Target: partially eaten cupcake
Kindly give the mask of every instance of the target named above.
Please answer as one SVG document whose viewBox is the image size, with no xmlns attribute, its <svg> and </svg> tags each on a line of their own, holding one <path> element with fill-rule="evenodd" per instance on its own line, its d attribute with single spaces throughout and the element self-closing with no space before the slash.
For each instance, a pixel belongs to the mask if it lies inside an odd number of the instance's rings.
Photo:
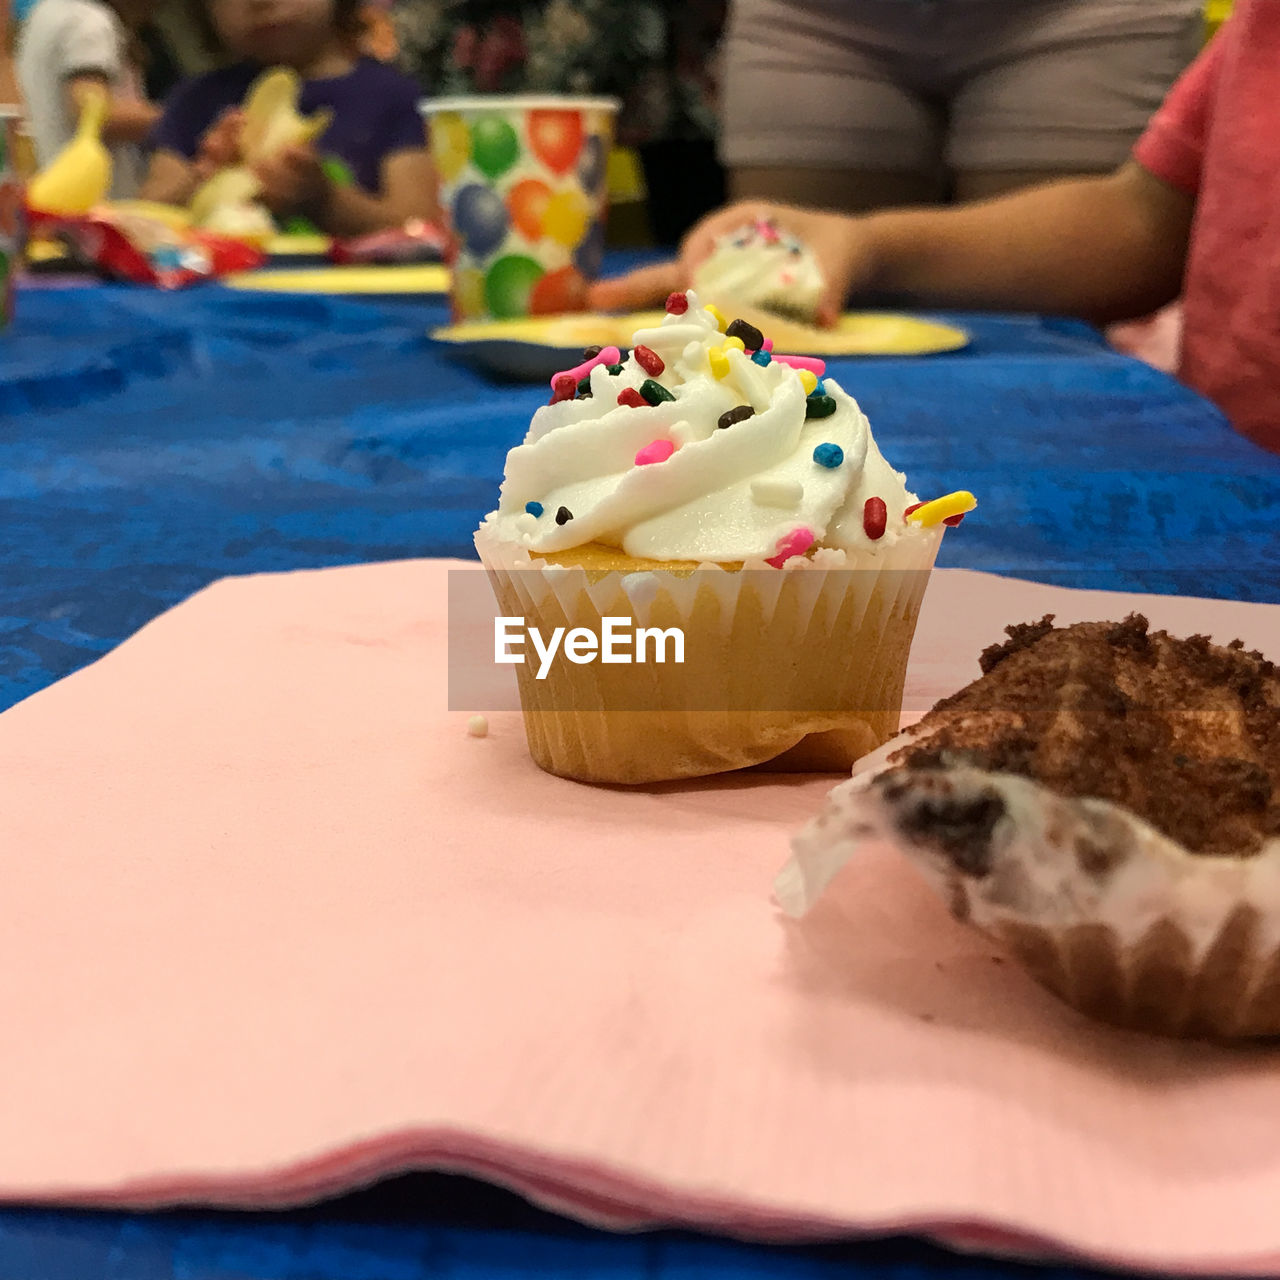
<svg viewBox="0 0 1280 1280">
<path fill-rule="evenodd" d="M 1082 1011 L 1118 1024 L 1171 1034 L 1252 1037 L 1280 1035 L 1280 671 L 1259 653 L 1197 637 L 1175 639 L 1134 614 L 1122 622 L 1055 627 L 1052 618 L 1008 629 L 1008 640 L 981 655 L 982 678 L 936 706 L 921 722 L 860 764 L 857 776 L 832 791 L 823 814 L 796 838 L 794 857 L 777 880 L 777 899 L 790 914 L 803 914 L 864 840 L 887 837 L 919 865 L 956 915 L 1006 945 L 1042 983 Z"/>
<path fill-rule="evenodd" d="M 757 308 L 811 323 L 815 318 L 825 280 L 816 258 L 808 246 L 767 219 L 760 219 L 720 238 L 711 254 L 694 272 L 693 285 L 701 296 L 717 298 L 736 309 Z"/>
</svg>

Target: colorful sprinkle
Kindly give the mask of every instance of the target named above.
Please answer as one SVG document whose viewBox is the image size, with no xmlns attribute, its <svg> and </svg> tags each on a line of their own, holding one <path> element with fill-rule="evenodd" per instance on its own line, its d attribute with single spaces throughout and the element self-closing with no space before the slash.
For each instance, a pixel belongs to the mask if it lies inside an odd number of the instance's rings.
<svg viewBox="0 0 1280 1280">
<path fill-rule="evenodd" d="M 623 367 L 621 362 L 606 364 L 606 372 L 611 376 L 616 377 L 622 373 Z"/>
<path fill-rule="evenodd" d="M 864 532 L 868 538 L 873 541 L 880 539 L 885 533 L 887 526 L 887 505 L 881 497 L 871 497 L 864 502 L 863 519 Z"/>
<path fill-rule="evenodd" d="M 773 340 L 769 338 L 764 338 L 761 349 L 772 354 L 774 346 Z"/>
<path fill-rule="evenodd" d="M 632 407 L 648 407 L 648 402 L 643 396 L 640 391 L 634 388 L 626 387 L 617 395 L 617 404 Z"/>
<path fill-rule="evenodd" d="M 723 349 L 727 351 L 730 348 L 745 352 L 745 344 L 741 338 L 726 336 L 725 340 L 723 344 Z"/>
<path fill-rule="evenodd" d="M 571 369 L 553 376 L 551 384 L 554 390 L 556 379 L 564 376 L 573 377 L 575 384 L 588 375 L 597 364 L 604 364 L 608 365 L 620 359 L 620 352 L 616 346 L 609 346 L 602 349 L 598 347 L 585 349 L 583 353 L 584 359 L 581 364 Z M 594 351 L 594 355 L 587 354 Z"/>
<path fill-rule="evenodd" d="M 844 462 L 844 453 L 842 448 L 837 444 L 830 442 L 824 442 L 815 448 L 812 456 L 815 463 L 829 469 L 838 468 Z"/>
<path fill-rule="evenodd" d="M 918 510 L 926 504 L 923 502 L 918 502 L 905 509 L 904 514 L 904 520 L 914 512 Z"/>
<path fill-rule="evenodd" d="M 467 722 L 467 734 L 472 737 L 481 738 L 487 736 L 489 725 L 486 717 L 482 715 L 472 715 Z"/>
<path fill-rule="evenodd" d="M 784 355 L 773 353 L 774 360 L 798 369 L 808 370 L 818 377 L 822 377 L 825 373 L 825 361 L 819 358 L 794 355 Z"/>
<path fill-rule="evenodd" d="M 665 311 L 670 314 L 681 315 L 687 313 L 689 304 L 686 292 L 672 292 L 666 300 Z"/>
<path fill-rule="evenodd" d="M 659 355 L 647 346 L 637 345 L 632 353 L 637 362 L 645 372 L 655 379 L 664 372 L 665 364 Z"/>
<path fill-rule="evenodd" d="M 716 323 L 717 327 L 722 333 L 726 328 L 727 323 L 724 316 L 714 304 L 708 303 L 704 308 L 712 317 Z"/>
<path fill-rule="evenodd" d="M 714 378 L 721 380 L 728 376 L 730 369 L 728 359 L 721 347 L 709 350 L 709 360 L 711 372 Z"/>
<path fill-rule="evenodd" d="M 574 518 L 572 512 L 566 507 L 562 505 L 557 511 L 555 518 L 557 525 L 563 526 Z"/>
<path fill-rule="evenodd" d="M 776 224 L 770 220 L 761 219 L 756 221 L 756 230 L 761 239 L 767 244 L 777 243 L 781 238 Z"/>
<path fill-rule="evenodd" d="M 717 429 L 725 429 L 750 418 L 756 413 L 751 405 L 743 404 L 726 411 L 720 415 L 717 424 Z"/>
<path fill-rule="evenodd" d="M 652 442 L 637 452 L 634 461 L 636 466 L 644 466 L 662 462 L 670 458 L 675 451 L 675 445 L 671 440 L 660 439 Z"/>
<path fill-rule="evenodd" d="M 764 341 L 762 333 L 757 327 L 742 319 L 738 318 L 732 321 L 726 329 L 726 336 L 740 338 L 744 344 L 744 349 L 756 353 L 762 349 Z"/>
<path fill-rule="evenodd" d="M 799 372 L 799 377 L 807 397 L 816 390 L 818 383 L 818 377 L 810 370 L 802 368 Z"/>
<path fill-rule="evenodd" d="M 770 352 L 763 349 L 754 351 L 750 358 L 751 361 L 759 366 L 764 367 L 768 366 L 772 360 Z"/>
<path fill-rule="evenodd" d="M 934 500 L 916 505 L 903 514 L 910 519 L 911 523 L 927 527 L 936 525 L 950 517 L 961 516 L 976 507 L 977 503 L 972 493 L 965 491 L 957 491 Z"/>
<path fill-rule="evenodd" d="M 530 501 L 525 504 L 525 512 L 535 517 L 541 517 L 544 512 L 543 504 L 536 501 Z"/>
<path fill-rule="evenodd" d="M 817 378 L 814 388 L 808 393 L 811 395 L 821 395 L 826 394 L 825 383 L 822 378 Z"/>
<path fill-rule="evenodd" d="M 958 527 L 963 521 L 965 517 L 965 513 L 961 513 L 951 516 L 945 517 L 942 523 L 949 527 Z"/>
<path fill-rule="evenodd" d="M 577 392 L 578 381 L 571 373 L 559 373 L 552 379 L 552 389 L 553 393 L 549 403 L 553 405 L 574 398 Z"/>
<path fill-rule="evenodd" d="M 806 527 L 801 526 L 794 529 L 778 541 L 775 555 L 767 558 L 766 562 L 776 568 L 781 568 L 788 559 L 803 555 L 815 543 L 815 537 L 812 531 Z"/>
<path fill-rule="evenodd" d="M 823 394 L 810 396 L 805 401 L 806 419 L 830 417 L 836 410 L 836 402 L 831 396 Z"/>
<path fill-rule="evenodd" d="M 588 361 L 593 360 L 602 354 L 603 348 L 597 344 L 584 349 L 582 353 L 582 357 L 584 361 Z"/>
<path fill-rule="evenodd" d="M 641 396 L 650 405 L 656 405 L 663 402 L 674 402 L 675 398 L 670 391 L 655 380 L 651 378 L 645 380 L 639 389 Z"/>
<path fill-rule="evenodd" d="M 593 392 L 589 376 L 582 379 L 578 384 L 577 390 L 580 398 L 589 398 L 593 397 Z"/>
</svg>

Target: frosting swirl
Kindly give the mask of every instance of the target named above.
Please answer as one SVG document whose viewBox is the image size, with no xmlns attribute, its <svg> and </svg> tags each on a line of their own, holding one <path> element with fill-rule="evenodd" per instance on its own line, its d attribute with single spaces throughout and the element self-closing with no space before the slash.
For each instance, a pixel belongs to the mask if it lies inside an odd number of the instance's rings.
<svg viewBox="0 0 1280 1280">
<path fill-rule="evenodd" d="M 485 519 L 491 531 L 534 552 L 550 553 L 593 542 L 619 548 L 631 557 L 723 563 L 760 560 L 803 552 L 809 545 L 875 554 L 905 537 L 931 536 L 901 519 L 916 498 L 882 456 L 858 404 L 829 378 L 810 395 L 813 377 L 778 358 L 754 357 L 720 332 L 718 319 L 690 293 L 686 312 L 665 315 L 660 325 L 635 332 L 633 351 L 620 368 L 598 364 L 588 372 L 590 394 L 556 400 L 536 412 L 524 442 L 509 452 L 499 507 Z M 882 499 L 889 515 L 882 534 L 871 538 L 864 520 L 867 499 Z"/>
</svg>

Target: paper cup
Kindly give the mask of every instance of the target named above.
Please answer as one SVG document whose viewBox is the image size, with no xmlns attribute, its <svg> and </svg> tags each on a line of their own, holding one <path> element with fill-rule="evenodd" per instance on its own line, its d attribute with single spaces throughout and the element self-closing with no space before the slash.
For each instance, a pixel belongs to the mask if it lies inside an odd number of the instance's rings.
<svg viewBox="0 0 1280 1280">
<path fill-rule="evenodd" d="M 501 320 L 582 310 L 587 284 L 598 275 L 603 254 L 607 164 L 618 103 L 612 99 L 545 96 L 441 98 L 424 102 L 441 211 L 450 235 L 451 299 L 454 322 Z"/>
<path fill-rule="evenodd" d="M 16 157 L 18 126 L 21 113 L 16 107 L 0 106 L 0 330 L 6 328 L 12 319 L 14 282 L 22 259 L 23 245 L 23 188 Z"/>
</svg>

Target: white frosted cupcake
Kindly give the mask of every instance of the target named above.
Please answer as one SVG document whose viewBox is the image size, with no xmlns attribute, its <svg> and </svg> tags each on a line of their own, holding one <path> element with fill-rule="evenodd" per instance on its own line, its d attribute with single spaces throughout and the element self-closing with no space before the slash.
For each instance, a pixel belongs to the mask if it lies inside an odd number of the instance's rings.
<svg viewBox="0 0 1280 1280">
<path fill-rule="evenodd" d="M 586 353 L 583 365 L 554 378 L 552 402 L 536 413 L 525 441 L 509 452 L 499 507 L 483 521 L 475 540 L 505 614 L 533 620 L 545 635 L 558 626 L 600 631 L 603 617 L 626 617 L 639 626 L 680 629 L 685 638 L 684 662 L 662 665 L 558 664 L 539 680 L 530 664 L 517 667 L 530 747 L 536 761 L 551 772 L 589 781 L 642 782 L 702 775 L 772 762 L 776 767 L 845 768 L 896 731 L 907 655 L 945 517 L 954 520 L 974 503 L 967 493 L 921 505 L 881 454 L 857 405 L 816 361 L 769 352 L 764 336 L 744 322 L 729 323 L 690 294 L 672 295 L 661 325 L 637 332 L 626 360 L 615 349 Z"/>
<path fill-rule="evenodd" d="M 767 220 L 759 220 L 717 240 L 713 253 L 695 270 L 693 284 L 702 296 L 751 307 L 757 307 L 813 322 L 825 281 L 816 258 L 804 243 Z"/>
</svg>

